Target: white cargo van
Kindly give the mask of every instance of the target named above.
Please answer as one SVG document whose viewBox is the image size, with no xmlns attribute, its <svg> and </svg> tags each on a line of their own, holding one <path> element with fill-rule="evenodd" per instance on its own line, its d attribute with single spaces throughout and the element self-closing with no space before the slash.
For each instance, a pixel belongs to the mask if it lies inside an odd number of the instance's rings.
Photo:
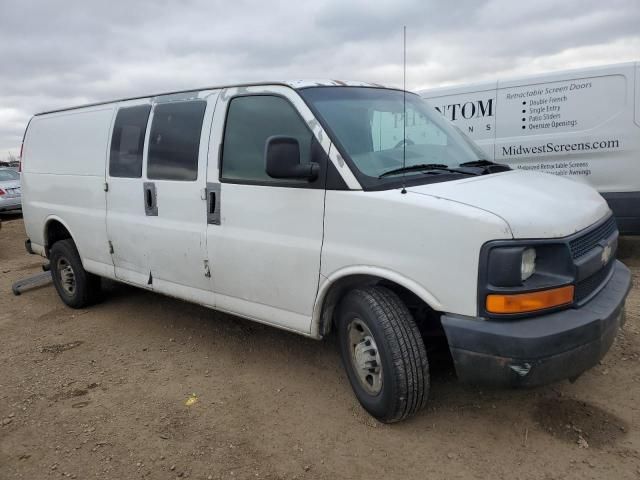
<svg viewBox="0 0 640 480">
<path fill-rule="evenodd" d="M 631 283 L 629 270 L 615 259 L 618 231 L 606 202 L 592 187 L 535 172 L 517 171 L 482 160 L 482 152 L 417 95 L 361 83 L 297 82 L 220 87 L 122 100 L 39 114 L 33 117 L 25 133 L 22 160 L 25 221 L 28 251 L 49 257 L 56 290 L 66 304 L 77 309 L 97 300 L 102 276 L 319 339 L 335 330 L 345 368 L 359 402 L 374 416 L 387 423 L 403 419 L 425 406 L 429 389 L 429 350 L 443 343 L 461 380 L 512 386 L 541 384 L 578 376 L 605 355 L 623 321 L 623 306 Z"/>
<path fill-rule="evenodd" d="M 508 164 L 514 168 L 551 173 L 594 186 L 603 196 L 612 208 L 621 234 L 640 234 L 640 62 L 636 62 L 551 73 L 520 78 L 420 91 L 420 95 L 481 146 L 487 159 Z"/>
</svg>

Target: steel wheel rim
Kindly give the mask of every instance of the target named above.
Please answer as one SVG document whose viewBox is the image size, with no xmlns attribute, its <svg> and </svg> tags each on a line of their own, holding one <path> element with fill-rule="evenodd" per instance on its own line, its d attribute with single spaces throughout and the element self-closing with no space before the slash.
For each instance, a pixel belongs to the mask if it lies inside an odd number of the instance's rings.
<svg viewBox="0 0 640 480">
<path fill-rule="evenodd" d="M 69 295 L 74 295 L 76 288 L 76 284 L 75 273 L 72 267 L 68 261 L 64 258 L 59 258 L 57 268 L 58 269 L 60 281 L 61 286 L 65 292 Z"/>
<path fill-rule="evenodd" d="M 355 318 L 349 323 L 348 330 L 349 350 L 352 366 L 361 385 L 369 394 L 376 395 L 382 390 L 383 382 L 383 377 L 382 364 L 378 348 L 372 333 L 366 324 L 360 318 Z"/>
</svg>

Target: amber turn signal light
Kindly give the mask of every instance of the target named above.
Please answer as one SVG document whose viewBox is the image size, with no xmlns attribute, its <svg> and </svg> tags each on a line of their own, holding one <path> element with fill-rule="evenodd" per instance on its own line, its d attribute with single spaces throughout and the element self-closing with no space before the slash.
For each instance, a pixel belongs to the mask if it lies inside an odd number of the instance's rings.
<svg viewBox="0 0 640 480">
<path fill-rule="evenodd" d="M 486 308 L 487 312 L 499 314 L 513 314 L 526 313 L 555 307 L 569 304 L 573 301 L 574 293 L 574 286 L 571 285 L 558 288 L 533 292 L 517 294 L 491 294 L 486 297 Z"/>
</svg>

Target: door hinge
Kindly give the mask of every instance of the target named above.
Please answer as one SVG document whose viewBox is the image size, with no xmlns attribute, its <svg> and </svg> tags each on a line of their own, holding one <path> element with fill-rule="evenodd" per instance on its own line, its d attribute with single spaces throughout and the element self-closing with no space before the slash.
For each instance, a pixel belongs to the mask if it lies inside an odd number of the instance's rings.
<svg viewBox="0 0 640 480">
<path fill-rule="evenodd" d="M 211 278 L 211 274 L 208 260 L 204 260 L 204 270 L 205 274 L 203 275 L 207 278 Z"/>
<path fill-rule="evenodd" d="M 109 190 L 109 184 L 105 182 L 103 185 L 103 188 L 105 192 L 108 192 Z"/>
<path fill-rule="evenodd" d="M 110 254 L 114 254 L 114 250 L 113 245 L 111 241 L 108 241 L 109 248 L 109 252 Z"/>
</svg>

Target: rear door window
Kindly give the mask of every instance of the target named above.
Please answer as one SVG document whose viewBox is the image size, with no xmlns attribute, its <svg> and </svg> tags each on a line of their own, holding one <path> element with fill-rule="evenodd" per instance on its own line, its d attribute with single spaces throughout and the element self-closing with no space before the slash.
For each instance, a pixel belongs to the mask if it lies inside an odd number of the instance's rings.
<svg viewBox="0 0 640 480">
<path fill-rule="evenodd" d="M 206 101 L 189 101 L 187 102 L 175 102 L 157 105 L 154 110 L 148 150 L 147 175 L 148 179 L 167 180 L 192 181 L 197 180 L 198 166 L 198 157 L 203 119 L 206 107 Z"/>
<path fill-rule="evenodd" d="M 143 151 L 148 119 L 151 108 L 150 104 L 132 107 L 121 108 L 117 114 L 112 136 L 110 152 L 109 175 L 113 177 L 138 178 L 142 176 Z"/>
</svg>

